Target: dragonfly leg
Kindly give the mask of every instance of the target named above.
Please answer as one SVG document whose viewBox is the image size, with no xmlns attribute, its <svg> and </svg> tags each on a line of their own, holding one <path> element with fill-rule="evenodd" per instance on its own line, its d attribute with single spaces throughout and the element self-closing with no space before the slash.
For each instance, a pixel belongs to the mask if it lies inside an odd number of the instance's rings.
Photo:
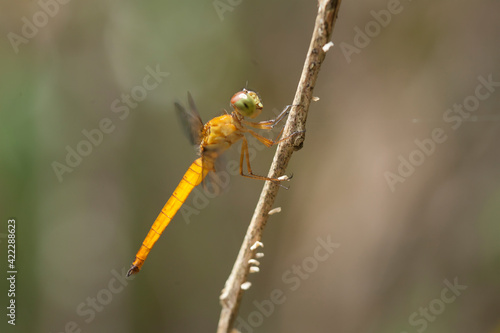
<svg viewBox="0 0 500 333">
<path fill-rule="evenodd" d="M 282 134 L 284 129 L 282 129 L 278 136 L 276 140 L 271 140 L 266 138 L 251 130 L 246 131 L 261 142 L 268 147 L 278 144 L 298 134 L 304 133 L 306 131 L 304 130 L 300 131 L 296 131 L 292 133 L 288 136 L 284 138 L 278 139 L 280 138 Z"/>
<path fill-rule="evenodd" d="M 246 120 L 242 121 L 244 124 L 258 129 L 268 129 L 268 130 L 273 128 L 289 113 L 292 106 L 293 105 L 287 105 L 283 111 L 274 119 L 265 121 L 255 122 L 246 121 Z"/>
<path fill-rule="evenodd" d="M 239 170 L 241 175 L 245 177 L 253 179 L 266 180 L 276 183 L 281 187 L 288 189 L 288 188 L 280 184 L 281 181 L 290 180 L 292 177 L 285 176 L 277 178 L 271 178 L 253 174 L 250 163 L 248 147 L 248 143 L 245 137 L 242 138 L 242 143 L 240 159 L 240 166 Z M 248 174 L 244 174 L 243 169 L 243 162 L 246 157 L 246 161 Z M 272 140 L 267 140 L 270 141 Z"/>
</svg>

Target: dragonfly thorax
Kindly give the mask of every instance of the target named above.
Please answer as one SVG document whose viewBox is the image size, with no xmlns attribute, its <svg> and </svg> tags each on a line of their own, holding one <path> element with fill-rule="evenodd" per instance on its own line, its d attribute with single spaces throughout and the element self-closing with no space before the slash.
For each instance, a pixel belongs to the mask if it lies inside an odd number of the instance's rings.
<svg viewBox="0 0 500 333">
<path fill-rule="evenodd" d="M 237 141 L 242 138 L 243 134 L 241 130 L 241 125 L 238 118 L 231 114 L 227 114 L 215 118 L 206 123 L 203 130 L 203 139 L 200 145 L 204 153 L 213 153 L 214 155 L 218 155 L 226 150 Z"/>
</svg>

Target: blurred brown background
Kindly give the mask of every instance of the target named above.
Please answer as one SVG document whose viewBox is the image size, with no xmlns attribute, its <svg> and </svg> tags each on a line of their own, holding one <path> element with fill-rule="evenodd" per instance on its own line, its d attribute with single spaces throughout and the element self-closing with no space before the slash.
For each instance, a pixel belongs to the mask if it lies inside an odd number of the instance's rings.
<svg viewBox="0 0 500 333">
<path fill-rule="evenodd" d="M 13 217 L 17 219 L 17 326 L 9 326 L 2 312 L 2 332 L 215 332 L 220 310 L 218 296 L 231 269 L 263 184 L 234 175 L 226 192 L 202 206 L 191 197 L 186 204 L 198 211 L 187 219 L 179 214 L 167 229 L 134 281 L 121 281 L 150 226 L 195 156 L 175 116 L 173 101 L 186 102 L 186 91 L 191 91 L 205 122 L 228 106 L 231 95 L 246 85 L 260 92 L 266 110 L 258 120 L 270 118 L 293 100 L 316 14 L 316 1 L 147 1 L 92 1 L 63 3 L 46 1 L 0 3 L 0 126 L 2 227 L 0 231 L 2 276 L 6 276 L 6 220 Z M 478 78 L 500 83 L 499 5 L 498 1 L 369 1 L 363 2 L 343 1 L 333 36 L 335 47 L 329 51 L 313 94 L 321 99 L 311 105 L 304 148 L 294 155 L 288 170 L 295 175 L 288 191 L 281 190 L 276 203 L 283 211 L 270 217 L 265 234 L 261 272 L 250 276 L 253 286 L 245 293 L 237 326 L 244 332 L 500 332 L 500 150 L 500 87 L 494 83 L 484 86 Z M 89 152 L 72 170 L 57 177 L 53 162 L 66 166 L 67 147 Z M 255 173 L 266 174 L 275 149 L 260 149 L 252 164 Z M 113 129 L 89 148 L 81 131 L 98 129 L 104 118 Z M 167 73 L 154 89 L 143 89 L 148 69 Z M 122 95 L 133 93 L 142 99 L 126 113 Z M 3 310 L 7 304 L 7 284 L 4 277 L 0 283 Z M 227 153 L 228 160 L 238 159 L 239 144 Z M 319 245 L 329 240 L 337 247 L 330 253 Z M 437 129 L 443 142 L 428 142 Z M 452 111 L 465 102 L 472 111 Z M 428 144 L 421 149 L 414 140 Z"/>
</svg>

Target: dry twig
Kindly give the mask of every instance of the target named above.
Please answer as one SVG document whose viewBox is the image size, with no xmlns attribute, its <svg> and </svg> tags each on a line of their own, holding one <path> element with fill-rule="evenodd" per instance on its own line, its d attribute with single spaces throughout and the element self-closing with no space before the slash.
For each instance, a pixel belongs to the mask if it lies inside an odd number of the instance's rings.
<svg viewBox="0 0 500 333">
<path fill-rule="evenodd" d="M 217 333 L 227 333 L 231 332 L 239 307 L 244 290 L 241 286 L 246 282 L 250 265 L 249 261 L 254 258 L 257 249 L 251 246 L 261 240 L 263 230 L 266 224 L 269 212 L 273 205 L 279 186 L 272 182 L 266 181 L 258 203 L 232 270 L 220 297 L 222 308 Z M 295 132 L 305 130 L 305 124 L 314 86 L 322 63 L 328 50 L 331 46 L 329 43 L 334 24 L 338 14 L 341 0 L 320 0 L 314 30 L 304 66 L 289 116 L 284 129 L 283 138 Z M 299 150 L 303 144 L 305 133 L 301 133 L 279 144 L 268 177 L 276 178 L 284 175 L 288 163 L 294 150 Z"/>
</svg>

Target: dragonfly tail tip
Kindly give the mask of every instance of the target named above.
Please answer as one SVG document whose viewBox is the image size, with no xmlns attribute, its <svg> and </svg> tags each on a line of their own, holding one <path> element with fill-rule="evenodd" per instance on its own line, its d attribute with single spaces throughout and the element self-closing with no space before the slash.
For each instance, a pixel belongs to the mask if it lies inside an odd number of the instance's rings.
<svg viewBox="0 0 500 333">
<path fill-rule="evenodd" d="M 128 277 L 139 272 L 140 268 L 134 265 L 132 265 L 130 269 L 128 271 L 126 275 Z"/>
</svg>

